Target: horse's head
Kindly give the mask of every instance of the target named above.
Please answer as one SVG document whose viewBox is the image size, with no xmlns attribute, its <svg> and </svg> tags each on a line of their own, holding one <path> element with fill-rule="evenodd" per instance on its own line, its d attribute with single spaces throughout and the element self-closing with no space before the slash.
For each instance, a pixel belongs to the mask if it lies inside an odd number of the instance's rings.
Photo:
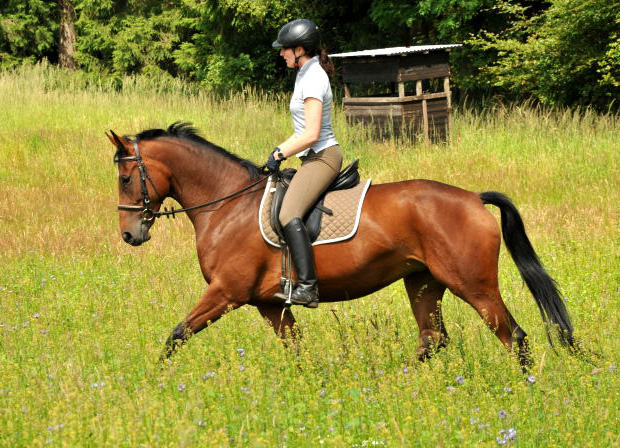
<svg viewBox="0 0 620 448">
<path fill-rule="evenodd" d="M 149 229 L 153 224 L 163 201 L 170 190 L 169 174 L 162 164 L 149 156 L 147 141 L 138 147 L 138 143 L 125 137 L 120 137 L 110 130 L 111 135 L 106 134 L 111 142 L 116 148 L 114 160 L 118 167 L 119 205 L 120 229 L 122 237 L 125 242 L 134 246 L 138 246 L 150 239 Z"/>
</svg>

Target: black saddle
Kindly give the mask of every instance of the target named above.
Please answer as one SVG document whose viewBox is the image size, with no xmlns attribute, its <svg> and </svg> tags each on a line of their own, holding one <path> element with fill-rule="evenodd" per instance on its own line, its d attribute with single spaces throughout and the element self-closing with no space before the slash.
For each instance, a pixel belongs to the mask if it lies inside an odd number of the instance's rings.
<svg viewBox="0 0 620 448">
<path fill-rule="evenodd" d="M 333 215 L 332 211 L 323 205 L 326 194 L 331 191 L 342 190 L 352 188 L 358 185 L 360 181 L 360 177 L 358 169 L 359 159 L 357 159 L 342 170 L 333 182 L 310 209 L 303 218 L 309 237 L 312 242 L 316 241 L 320 232 L 323 213 Z M 283 200 L 285 194 L 291 181 L 297 170 L 289 168 L 277 173 L 276 191 L 275 191 L 270 214 L 270 218 L 271 224 L 281 241 L 284 241 L 281 224 L 279 220 L 279 215 Z"/>
</svg>

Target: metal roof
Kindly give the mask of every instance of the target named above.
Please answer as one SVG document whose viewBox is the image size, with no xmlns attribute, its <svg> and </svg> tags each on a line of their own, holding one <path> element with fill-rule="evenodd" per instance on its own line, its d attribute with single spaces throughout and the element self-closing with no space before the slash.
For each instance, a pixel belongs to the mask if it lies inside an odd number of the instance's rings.
<svg viewBox="0 0 620 448">
<path fill-rule="evenodd" d="M 330 54 L 329 57 L 340 57 L 344 58 L 349 57 L 366 57 L 398 55 L 411 53 L 426 52 L 438 50 L 445 50 L 461 46 L 461 44 L 447 44 L 443 45 L 433 45 L 411 46 L 406 46 L 386 48 L 380 49 L 366 50 L 351 52 L 334 54 Z"/>
</svg>

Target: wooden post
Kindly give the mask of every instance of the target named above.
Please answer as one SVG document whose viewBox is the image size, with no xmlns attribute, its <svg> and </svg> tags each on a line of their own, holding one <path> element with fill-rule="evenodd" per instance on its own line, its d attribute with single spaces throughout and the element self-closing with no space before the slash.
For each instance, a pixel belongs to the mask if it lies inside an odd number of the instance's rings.
<svg viewBox="0 0 620 448">
<path fill-rule="evenodd" d="M 350 98 L 351 96 L 348 83 L 344 83 L 344 86 L 345 98 Z"/>
<path fill-rule="evenodd" d="M 446 95 L 447 107 L 447 126 L 448 140 L 451 144 L 452 140 L 452 116 L 451 97 L 450 84 L 449 79 L 449 75 L 444 78 L 444 91 Z"/>
<path fill-rule="evenodd" d="M 398 82 L 398 95 L 401 99 L 402 98 L 405 96 L 405 87 L 404 82 Z"/>
<path fill-rule="evenodd" d="M 428 119 L 427 100 L 423 98 L 422 103 L 423 124 L 424 132 L 424 136 L 425 144 L 430 144 Z M 416 80 L 416 95 L 419 96 L 423 95 L 422 80 Z"/>
</svg>

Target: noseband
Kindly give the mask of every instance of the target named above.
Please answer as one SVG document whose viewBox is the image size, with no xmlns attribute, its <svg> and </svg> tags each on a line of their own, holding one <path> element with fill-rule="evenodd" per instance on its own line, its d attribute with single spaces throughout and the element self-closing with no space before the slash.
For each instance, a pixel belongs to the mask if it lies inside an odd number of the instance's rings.
<svg viewBox="0 0 620 448">
<path fill-rule="evenodd" d="M 135 156 L 125 157 L 115 157 L 115 163 L 135 161 L 138 165 L 140 173 L 141 192 L 143 205 L 125 205 L 121 204 L 116 207 L 120 211 L 126 211 L 141 212 L 141 220 L 143 224 L 147 224 L 151 223 L 157 218 L 162 216 L 173 217 L 178 213 L 184 212 L 213 205 L 236 196 L 246 191 L 267 179 L 270 175 L 265 175 L 258 180 L 243 188 L 231 194 L 216 200 L 207 203 L 185 208 L 160 211 L 154 211 L 149 206 L 151 202 L 149 195 L 146 181 L 148 180 L 159 197 L 159 194 L 152 179 L 148 173 L 147 168 L 141 157 L 137 141 L 132 140 L 135 152 Z"/>
</svg>

